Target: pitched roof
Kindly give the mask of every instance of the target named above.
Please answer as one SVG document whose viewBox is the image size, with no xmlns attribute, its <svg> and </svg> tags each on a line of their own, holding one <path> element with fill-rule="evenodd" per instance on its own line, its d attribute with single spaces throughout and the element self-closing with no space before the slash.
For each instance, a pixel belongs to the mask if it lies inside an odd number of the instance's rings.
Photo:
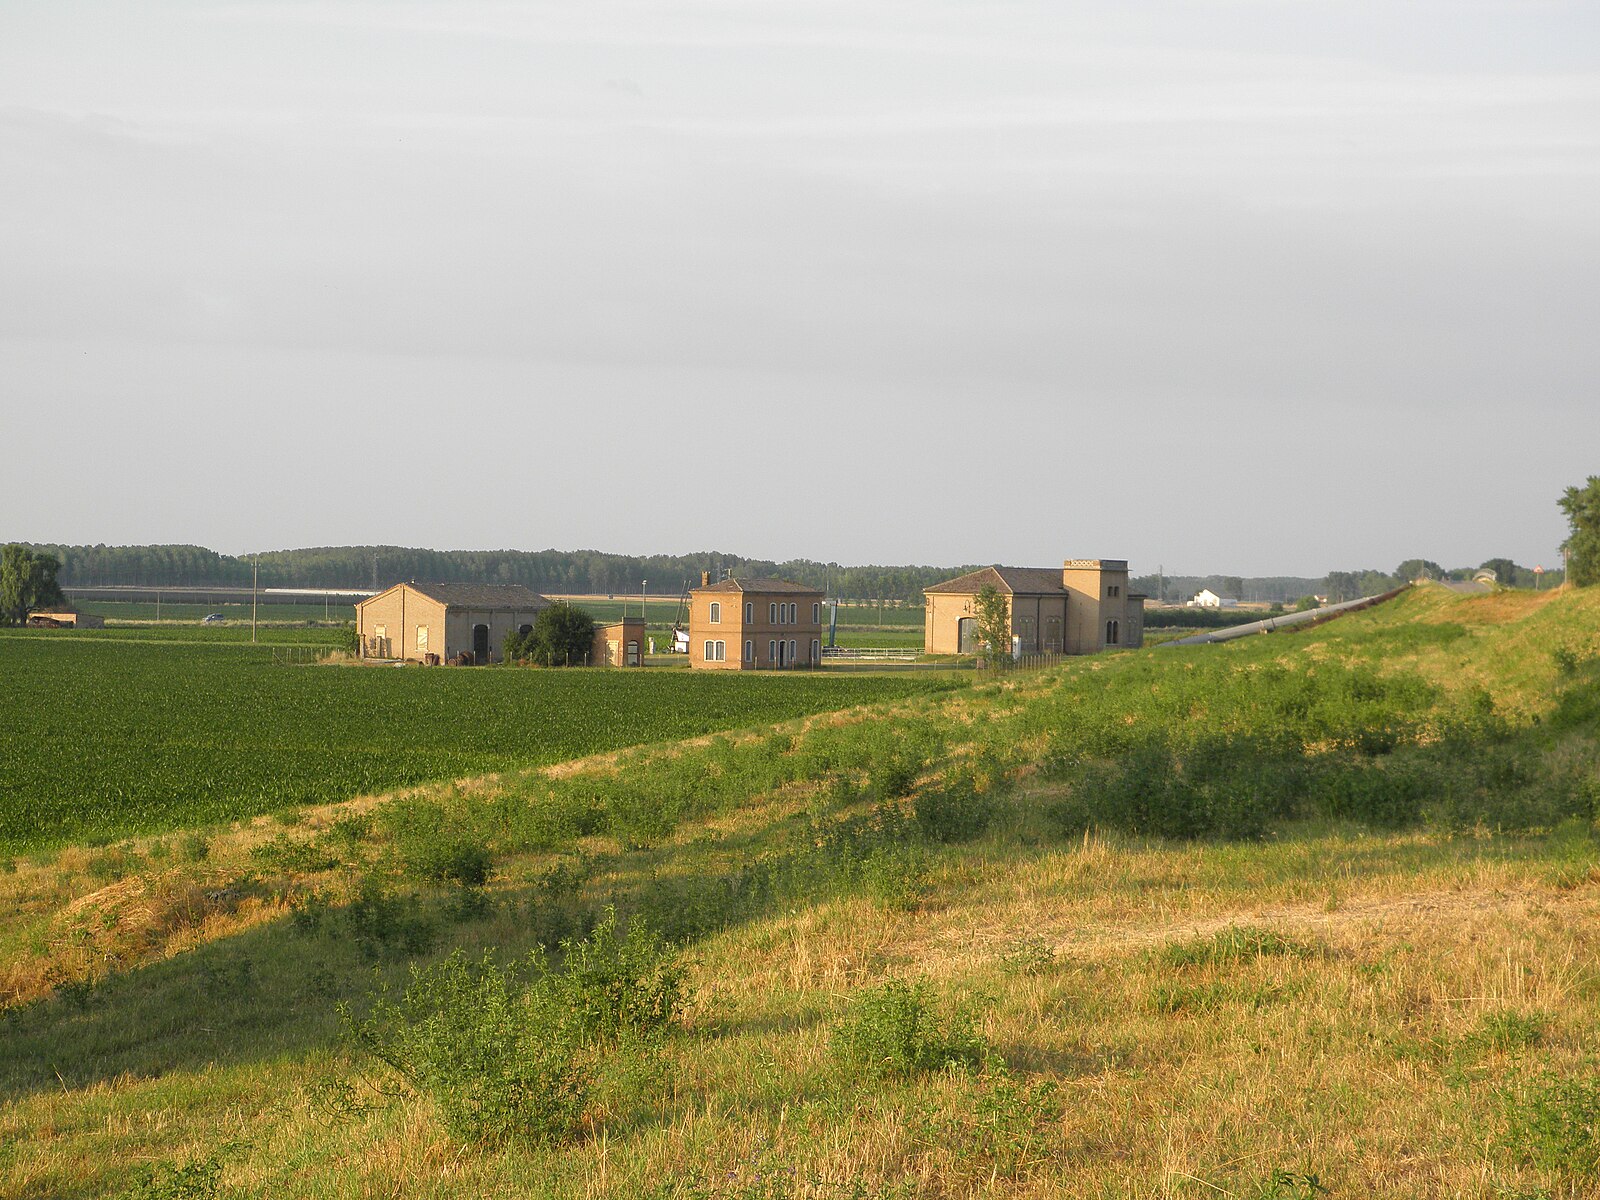
<svg viewBox="0 0 1600 1200">
<path fill-rule="evenodd" d="M 413 581 L 406 584 L 413 590 L 448 607 L 480 610 L 513 609 L 526 611 L 548 607 L 552 602 L 521 584 L 499 584 L 428 582 L 421 583 Z"/>
<path fill-rule="evenodd" d="M 782 579 L 758 577 L 745 578 L 731 577 L 714 583 L 690 590 L 697 592 L 733 592 L 822 594 L 822 589 Z"/>
<path fill-rule="evenodd" d="M 987 584 L 1002 593 L 1017 595 L 1056 595 L 1066 591 L 1061 570 L 1046 568 L 1021 568 L 996 565 L 979 569 L 924 589 L 924 593 L 974 594 Z"/>
</svg>

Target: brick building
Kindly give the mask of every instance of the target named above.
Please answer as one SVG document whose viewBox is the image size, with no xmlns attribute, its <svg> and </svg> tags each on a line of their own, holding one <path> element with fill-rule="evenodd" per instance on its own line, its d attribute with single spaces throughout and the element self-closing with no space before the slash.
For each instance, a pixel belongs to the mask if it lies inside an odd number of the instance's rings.
<svg viewBox="0 0 1600 1200">
<path fill-rule="evenodd" d="M 925 589 L 925 654 L 971 654 L 980 651 L 976 643 L 976 596 L 985 585 L 992 586 L 1007 601 L 1011 632 L 1022 653 L 1088 654 L 1112 647 L 1142 646 L 1145 595 L 1128 591 L 1128 568 L 1125 560 L 1082 559 L 1066 561 L 1061 569 L 989 566 Z"/>
<path fill-rule="evenodd" d="M 729 578 L 713 583 L 705 573 L 700 586 L 690 590 L 689 633 L 689 659 L 691 668 L 739 670 L 801 668 L 821 666 L 823 592 L 805 585 L 775 578 Z"/>
</svg>

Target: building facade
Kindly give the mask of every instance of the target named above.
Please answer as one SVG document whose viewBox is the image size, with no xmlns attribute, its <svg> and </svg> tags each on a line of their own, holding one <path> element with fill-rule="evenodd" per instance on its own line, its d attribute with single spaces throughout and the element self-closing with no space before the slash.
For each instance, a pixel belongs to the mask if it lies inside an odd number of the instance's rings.
<svg viewBox="0 0 1600 1200">
<path fill-rule="evenodd" d="M 1087 654 L 1115 647 L 1142 647 L 1145 595 L 1128 591 L 1128 565 L 1124 560 L 1082 559 L 1065 561 L 1061 569 L 990 566 L 925 589 L 925 654 L 978 654 L 976 598 L 984 586 L 991 586 L 1005 600 L 1015 649 L 1020 653 Z"/>
<path fill-rule="evenodd" d="M 503 661 L 506 636 L 531 629 L 538 613 L 552 602 L 521 585 L 406 582 L 396 585 L 354 605 L 362 658 L 445 664 L 466 655 L 477 664 Z"/>
<path fill-rule="evenodd" d="M 823 592 L 788 580 L 765 578 L 729 578 L 713 583 L 703 574 L 701 586 L 690 590 L 689 621 L 689 661 L 691 668 L 741 670 L 808 668 L 822 665 Z"/>
</svg>

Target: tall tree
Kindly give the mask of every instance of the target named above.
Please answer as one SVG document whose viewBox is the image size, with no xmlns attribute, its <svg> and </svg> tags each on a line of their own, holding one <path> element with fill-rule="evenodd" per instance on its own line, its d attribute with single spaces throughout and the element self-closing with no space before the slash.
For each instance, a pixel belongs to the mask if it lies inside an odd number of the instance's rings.
<svg viewBox="0 0 1600 1200">
<path fill-rule="evenodd" d="M 1425 578 L 1438 580 L 1447 577 L 1448 571 L 1435 561 L 1418 558 L 1404 561 L 1395 570 L 1393 574 L 1394 579 L 1402 583 L 1411 582 L 1421 578 Z"/>
<path fill-rule="evenodd" d="M 1590 476 L 1583 488 L 1569 487 L 1558 502 L 1569 522 L 1570 534 L 1561 546 L 1569 557 L 1569 579 L 1580 587 L 1600 582 L 1600 476 Z"/>
<path fill-rule="evenodd" d="M 988 649 L 996 657 L 1009 654 L 1011 649 L 1011 631 L 1009 602 L 993 585 L 984 584 L 975 597 L 974 608 L 977 621 L 976 630 L 977 641 Z"/>
<path fill-rule="evenodd" d="M 1512 560 L 1502 557 L 1497 557 L 1484 561 L 1479 569 L 1494 572 L 1498 584 L 1509 587 L 1519 586 L 1519 577 L 1522 571 Z"/>
<path fill-rule="evenodd" d="M 540 611 L 530 632 L 525 635 L 513 634 L 507 638 L 505 650 L 506 657 L 535 663 L 540 666 L 587 665 L 591 652 L 597 623 L 586 611 L 564 604 L 555 604 Z"/>
<path fill-rule="evenodd" d="M 49 554 L 36 554 L 21 544 L 11 543 L 0 549 L 0 624 L 17 625 L 24 624 L 30 611 L 40 607 L 63 604 L 65 598 L 55 579 L 61 563 Z"/>
</svg>

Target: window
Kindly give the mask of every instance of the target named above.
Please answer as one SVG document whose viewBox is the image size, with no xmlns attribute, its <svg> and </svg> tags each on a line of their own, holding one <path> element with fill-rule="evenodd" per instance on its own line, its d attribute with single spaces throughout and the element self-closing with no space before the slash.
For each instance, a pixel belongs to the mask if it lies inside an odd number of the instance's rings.
<svg viewBox="0 0 1600 1200">
<path fill-rule="evenodd" d="M 420 653 L 426 653 L 428 648 L 428 626 L 419 624 L 416 628 L 416 650 Z"/>
<path fill-rule="evenodd" d="M 744 620 L 747 625 L 753 624 L 754 620 L 753 615 L 753 602 L 747 601 L 744 606 Z"/>
<path fill-rule="evenodd" d="M 385 625 L 379 624 L 374 627 L 374 637 L 381 640 L 387 640 L 387 631 Z"/>
<path fill-rule="evenodd" d="M 716 643 L 716 657 L 717 661 L 725 661 L 726 657 L 726 648 L 725 641 L 719 640 Z"/>
<path fill-rule="evenodd" d="M 1117 585 L 1108 586 L 1107 593 L 1108 597 L 1115 598 L 1119 596 L 1120 592 L 1120 587 Z"/>
<path fill-rule="evenodd" d="M 777 647 L 778 643 L 774 640 L 769 640 L 769 664 L 775 664 L 777 660 Z"/>
<path fill-rule="evenodd" d="M 811 655 L 810 660 L 813 665 L 820 664 L 821 659 L 820 646 L 820 639 L 812 639 L 811 644 Z"/>
<path fill-rule="evenodd" d="M 628 666 L 638 666 L 640 663 L 639 642 L 636 640 L 629 640 L 626 644 L 626 651 L 627 657 L 626 661 Z"/>
<path fill-rule="evenodd" d="M 710 662 L 725 661 L 725 641 L 706 640 L 704 644 L 704 661 Z"/>
<path fill-rule="evenodd" d="M 798 619 L 798 607 L 797 603 L 790 603 L 788 606 L 789 613 L 788 618 L 789 623 L 796 623 Z"/>
<path fill-rule="evenodd" d="M 1119 630 L 1117 620 L 1107 621 L 1106 630 L 1106 642 L 1109 646 L 1118 644 L 1118 638 Z"/>
<path fill-rule="evenodd" d="M 709 623 L 714 624 L 721 623 L 721 607 L 719 602 L 712 601 L 709 606 Z"/>
<path fill-rule="evenodd" d="M 521 623 L 518 628 L 518 633 L 523 636 L 528 635 L 532 630 L 532 625 L 527 623 Z"/>
<path fill-rule="evenodd" d="M 778 623 L 778 607 L 776 603 L 769 603 L 769 624 L 774 624 Z"/>
<path fill-rule="evenodd" d="M 812 623 L 820 623 L 820 602 L 813 602 L 813 610 Z"/>
<path fill-rule="evenodd" d="M 795 640 L 790 640 L 788 644 L 788 650 L 787 659 L 789 664 L 792 665 L 796 662 L 797 644 Z"/>
<path fill-rule="evenodd" d="M 744 643 L 744 650 L 743 661 L 749 663 L 753 663 L 755 659 L 755 644 L 753 640 L 746 640 Z"/>
</svg>

